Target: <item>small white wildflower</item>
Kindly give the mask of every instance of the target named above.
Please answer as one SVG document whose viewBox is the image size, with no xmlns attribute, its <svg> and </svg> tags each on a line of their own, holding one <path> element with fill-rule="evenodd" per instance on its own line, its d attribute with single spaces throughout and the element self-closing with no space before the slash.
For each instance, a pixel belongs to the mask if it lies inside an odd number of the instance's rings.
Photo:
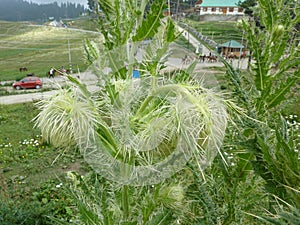
<svg viewBox="0 0 300 225">
<path fill-rule="evenodd" d="M 57 185 L 56 184 L 56 188 L 60 188 L 63 184 L 61 183 Z"/>
</svg>

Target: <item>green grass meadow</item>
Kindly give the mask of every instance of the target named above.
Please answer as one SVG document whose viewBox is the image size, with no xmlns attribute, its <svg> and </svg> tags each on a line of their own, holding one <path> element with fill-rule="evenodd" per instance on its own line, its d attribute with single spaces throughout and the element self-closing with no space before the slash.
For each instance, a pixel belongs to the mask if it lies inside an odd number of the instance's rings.
<svg viewBox="0 0 300 225">
<path fill-rule="evenodd" d="M 21 141 L 25 139 L 33 138 L 40 133 L 38 130 L 33 128 L 34 124 L 32 120 L 36 116 L 38 112 L 36 108 L 34 107 L 33 103 L 25 103 L 21 104 L 17 104 L 8 106 L 6 105 L 0 105 L 0 123 L 1 127 L 0 132 L 0 142 L 5 143 L 17 144 Z"/>
<path fill-rule="evenodd" d="M 64 193 L 59 190 L 64 180 L 68 171 L 74 171 L 82 173 L 86 170 L 86 166 L 76 150 L 57 149 L 50 145 L 42 138 L 38 129 L 34 128 L 33 120 L 38 111 L 33 102 L 11 105 L 0 105 L 0 221 L 0 225 L 25 224 L 53 224 L 46 216 L 65 217 L 72 217 L 72 210 L 68 207 L 69 201 Z M 0 81 L 4 85 L 11 85 L 10 81 L 20 79 L 30 72 L 39 77 L 45 77 L 50 67 L 60 69 L 62 65 L 69 69 L 69 60 L 71 60 L 73 72 L 85 71 L 87 67 L 84 58 L 83 47 L 85 38 L 98 39 L 100 35 L 89 30 L 95 31 L 95 25 L 88 19 L 73 21 L 70 29 L 36 25 L 28 22 L 12 22 L 0 21 Z M 8 94 L 5 88 L 1 88 L 1 95 Z M 28 71 L 20 72 L 19 67 L 26 67 Z"/>
<path fill-rule="evenodd" d="M 77 151 L 73 149 L 68 151 L 55 148 L 47 143 L 40 134 L 39 130 L 34 128 L 33 120 L 38 112 L 33 102 L 23 104 L 7 105 L 0 105 L 0 209 L 0 225 L 35 224 L 54 224 L 46 217 L 49 216 L 71 218 L 73 211 L 67 206 L 71 204 L 64 193 L 60 189 L 65 180 L 68 171 L 75 171 L 79 173 L 84 173 L 88 170 L 82 158 Z"/>
<path fill-rule="evenodd" d="M 84 54 L 83 50 L 84 42 L 86 38 L 92 39 L 99 38 L 99 34 L 90 32 L 85 30 L 62 28 L 58 28 L 50 26 L 42 26 L 33 24 L 9 22 L 0 21 L 0 81 L 21 79 L 21 78 L 28 73 L 33 73 L 37 76 L 44 77 L 51 67 L 59 69 L 63 66 L 69 69 L 71 61 L 71 64 L 73 72 L 84 71 L 87 66 L 84 59 Z M 18 71 L 20 67 L 25 67 L 29 70 L 22 72 Z"/>
</svg>

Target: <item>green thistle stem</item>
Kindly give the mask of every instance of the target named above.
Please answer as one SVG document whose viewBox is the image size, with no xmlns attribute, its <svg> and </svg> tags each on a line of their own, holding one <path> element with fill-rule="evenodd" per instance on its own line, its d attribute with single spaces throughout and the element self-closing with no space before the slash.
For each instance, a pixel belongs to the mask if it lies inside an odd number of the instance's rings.
<svg viewBox="0 0 300 225">
<path fill-rule="evenodd" d="M 122 188 L 122 203 L 123 213 L 123 217 L 124 221 L 127 221 L 129 217 L 129 208 L 128 187 L 129 186 L 125 185 Z"/>
</svg>

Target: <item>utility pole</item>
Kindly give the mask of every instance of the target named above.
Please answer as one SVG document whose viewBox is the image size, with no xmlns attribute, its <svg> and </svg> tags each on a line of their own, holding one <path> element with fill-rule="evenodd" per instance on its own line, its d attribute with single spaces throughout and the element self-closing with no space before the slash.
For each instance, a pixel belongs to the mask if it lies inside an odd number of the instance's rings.
<svg viewBox="0 0 300 225">
<path fill-rule="evenodd" d="M 178 17 L 179 9 L 179 4 L 180 4 L 179 0 L 177 2 L 176 10 L 176 14 L 177 22 L 179 19 L 179 15 Z"/>
<path fill-rule="evenodd" d="M 242 48 L 240 48 L 239 58 L 238 63 L 238 69 L 240 69 L 241 58 L 242 52 Z M 243 30 L 242 36 L 242 40 L 241 44 L 243 45 L 244 39 L 244 32 Z M 244 48 L 243 51 L 244 53 Z M 245 46 L 244 47 L 245 49 Z"/>
<path fill-rule="evenodd" d="M 70 46 L 70 42 L 68 37 L 68 48 L 69 62 L 69 67 L 71 74 L 72 72 L 72 66 L 71 57 Z"/>
<path fill-rule="evenodd" d="M 190 38 L 189 27 L 189 23 L 188 26 L 188 48 L 189 50 L 190 42 Z"/>
</svg>

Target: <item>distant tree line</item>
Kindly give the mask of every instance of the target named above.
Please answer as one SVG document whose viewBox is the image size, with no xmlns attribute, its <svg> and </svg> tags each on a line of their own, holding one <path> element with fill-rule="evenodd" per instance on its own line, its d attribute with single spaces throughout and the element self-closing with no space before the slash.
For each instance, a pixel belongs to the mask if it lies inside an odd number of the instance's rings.
<svg viewBox="0 0 300 225">
<path fill-rule="evenodd" d="M 198 0 L 166 0 L 166 4 L 168 8 L 170 5 L 170 10 L 172 13 L 173 14 L 179 13 L 185 10 L 194 8 L 195 5 Z M 92 12 L 96 12 L 102 9 L 100 9 L 98 4 L 98 0 L 87 0 L 87 2 L 88 6 L 91 11 Z M 148 8 L 150 3 L 154 1 L 152 0 L 150 0 L 147 6 L 146 5 L 146 9 Z M 100 1 L 104 1 L 106 0 L 102 0 Z"/>
<path fill-rule="evenodd" d="M 56 2 L 49 4 L 38 4 L 21 0 L 0 0 L 0 20 L 13 21 L 45 21 L 52 17 L 52 18 L 56 19 L 71 18 L 76 18 L 81 14 L 86 11 L 83 5 L 68 2 L 66 3 L 61 3 L 60 5 Z"/>
</svg>

